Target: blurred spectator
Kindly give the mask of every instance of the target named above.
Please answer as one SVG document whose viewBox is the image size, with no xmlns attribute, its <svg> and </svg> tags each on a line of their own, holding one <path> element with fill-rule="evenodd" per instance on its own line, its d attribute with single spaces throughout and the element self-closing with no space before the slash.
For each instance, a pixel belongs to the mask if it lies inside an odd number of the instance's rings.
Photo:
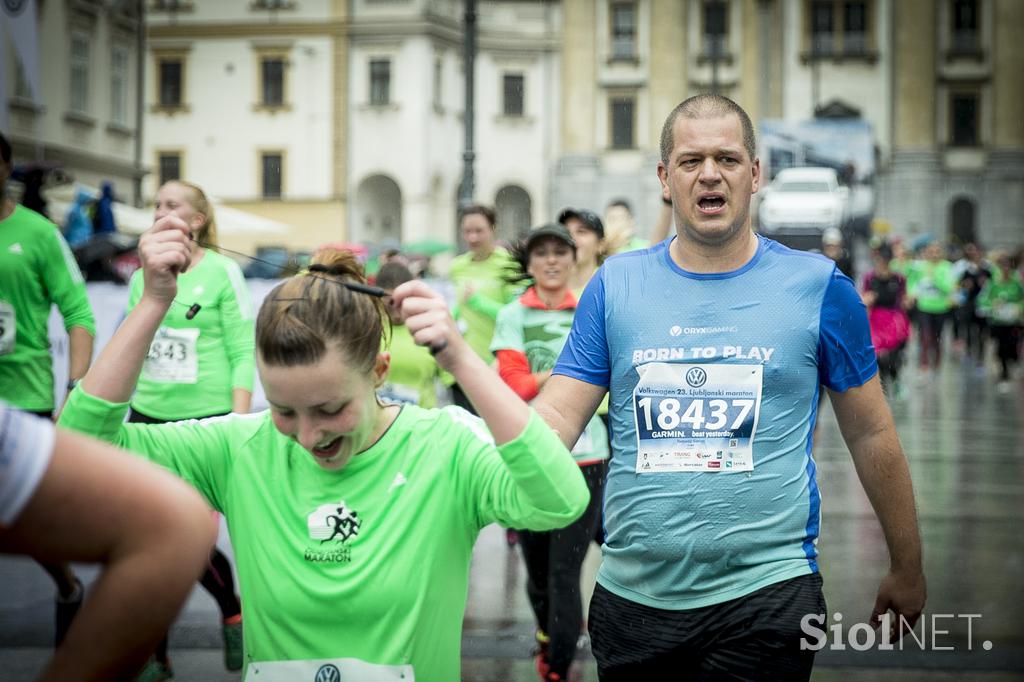
<svg viewBox="0 0 1024 682">
<path fill-rule="evenodd" d="M 1011 388 L 1011 368 L 1018 363 L 1021 338 L 1021 326 L 1024 321 L 1024 283 L 1019 272 L 1014 269 L 1008 252 L 993 252 L 991 259 L 995 267 L 991 277 L 987 282 L 978 297 L 978 308 L 987 318 L 992 334 L 997 346 L 997 356 L 1000 362 L 999 391 L 1006 394 Z"/>
<path fill-rule="evenodd" d="M 907 290 L 915 308 L 915 321 L 918 326 L 920 346 L 920 367 L 923 373 L 938 369 L 941 363 L 941 340 L 944 326 L 953 307 L 954 283 L 951 264 L 944 257 L 942 244 L 936 240 L 931 240 L 923 248 L 923 258 L 914 262 L 908 277 Z"/>
<path fill-rule="evenodd" d="M 835 262 L 839 270 L 848 277 L 854 280 L 853 263 L 852 258 L 848 250 L 845 245 L 842 233 L 839 229 L 833 227 L 825 230 L 822 236 L 822 253 Z"/>
<path fill-rule="evenodd" d="M 979 369 L 983 369 L 986 329 L 986 321 L 977 309 L 977 300 L 980 293 L 992 275 L 992 267 L 982 256 L 980 249 L 974 243 L 969 243 L 964 246 L 963 257 L 953 265 L 953 278 L 958 288 L 958 306 L 954 314 L 963 340 L 967 359 L 973 360 Z"/>
<path fill-rule="evenodd" d="M 93 199 L 89 192 L 83 189 L 77 189 L 74 200 L 66 216 L 64 234 L 70 247 L 74 248 L 83 244 L 91 238 L 93 233 L 93 226 L 92 217 L 89 212 Z"/>
<path fill-rule="evenodd" d="M 113 210 L 114 194 L 112 182 L 104 181 L 101 187 L 101 196 L 96 205 L 93 215 L 93 230 L 96 235 L 117 232 Z"/>
</svg>

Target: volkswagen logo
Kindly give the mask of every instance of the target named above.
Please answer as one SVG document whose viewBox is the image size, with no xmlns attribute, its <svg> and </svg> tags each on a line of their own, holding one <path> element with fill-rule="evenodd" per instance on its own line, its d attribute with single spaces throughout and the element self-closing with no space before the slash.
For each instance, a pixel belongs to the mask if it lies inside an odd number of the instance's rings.
<svg viewBox="0 0 1024 682">
<path fill-rule="evenodd" d="M 688 384 L 693 388 L 699 388 L 705 384 L 707 380 L 706 371 L 699 367 L 694 367 L 687 371 L 685 377 Z"/>
<path fill-rule="evenodd" d="M 16 17 L 24 10 L 27 4 L 27 0 L 3 0 L 3 5 L 6 12 L 9 16 Z"/>
<path fill-rule="evenodd" d="M 313 682 L 340 682 L 341 678 L 339 669 L 334 664 L 325 664 L 318 669 Z"/>
</svg>

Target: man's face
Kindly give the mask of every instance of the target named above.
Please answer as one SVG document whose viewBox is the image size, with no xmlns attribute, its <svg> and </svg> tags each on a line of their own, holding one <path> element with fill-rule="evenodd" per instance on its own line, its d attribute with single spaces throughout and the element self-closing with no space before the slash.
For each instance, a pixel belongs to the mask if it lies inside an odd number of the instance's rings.
<svg viewBox="0 0 1024 682">
<path fill-rule="evenodd" d="M 483 215 L 473 213 L 464 216 L 461 223 L 463 237 L 469 249 L 475 252 L 486 252 L 494 249 L 495 230 Z"/>
<path fill-rule="evenodd" d="M 742 126 L 737 115 L 731 113 L 721 117 L 693 119 L 678 117 L 673 126 L 673 146 L 667 166 L 659 161 L 658 172 L 664 198 L 672 201 L 680 237 L 709 246 L 725 244 L 743 231 L 750 229 L 750 203 L 752 194 L 758 190 L 760 175 L 759 160 L 750 158 L 743 144 Z"/>
</svg>

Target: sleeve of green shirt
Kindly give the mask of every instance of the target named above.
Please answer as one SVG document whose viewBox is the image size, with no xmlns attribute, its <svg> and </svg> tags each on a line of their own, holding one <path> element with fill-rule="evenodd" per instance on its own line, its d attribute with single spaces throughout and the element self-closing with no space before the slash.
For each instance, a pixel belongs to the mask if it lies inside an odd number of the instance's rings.
<svg viewBox="0 0 1024 682">
<path fill-rule="evenodd" d="M 461 498 L 468 501 L 470 514 L 478 528 L 496 521 L 507 527 L 535 530 L 548 530 L 567 526 L 582 514 L 589 501 L 589 491 L 579 468 L 556 434 L 531 410 L 530 419 L 522 434 L 512 441 L 497 448 L 473 432 L 482 428 L 482 421 L 468 422 L 469 429 L 461 429 L 458 460 L 457 483 Z M 477 420 L 458 408 L 446 408 L 445 412 L 457 421 Z"/>
<path fill-rule="evenodd" d="M 466 305 L 472 309 L 493 319 L 496 319 L 505 302 L 497 301 L 479 293 L 475 293 L 466 301 Z"/>
<path fill-rule="evenodd" d="M 40 246 L 44 257 L 44 280 L 52 301 L 56 304 L 63 317 L 65 329 L 69 330 L 73 327 L 81 327 L 87 330 L 90 334 L 95 335 L 95 319 L 87 295 L 83 278 L 74 257 L 60 232 L 55 227 Z"/>
<path fill-rule="evenodd" d="M 523 323 L 520 304 L 516 301 L 503 307 L 498 315 L 490 347 L 492 353 L 501 350 L 510 350 L 525 351 L 525 344 L 523 338 Z"/>
<path fill-rule="evenodd" d="M 226 264 L 226 273 L 228 281 L 221 303 L 221 318 L 225 348 L 231 368 L 231 387 L 252 391 L 255 375 L 254 352 L 254 326 L 251 297 L 241 271 L 237 264 L 229 260 Z"/>
<path fill-rule="evenodd" d="M 59 420 L 59 426 L 93 436 L 138 454 L 178 475 L 198 490 L 215 510 L 223 511 L 223 495 L 231 464 L 230 452 L 232 443 L 238 439 L 232 436 L 232 420 L 252 417 L 228 417 L 197 421 L 188 421 L 155 425 L 123 423 L 128 407 L 128 403 L 111 403 L 86 393 L 79 387 L 72 392 Z"/>
</svg>

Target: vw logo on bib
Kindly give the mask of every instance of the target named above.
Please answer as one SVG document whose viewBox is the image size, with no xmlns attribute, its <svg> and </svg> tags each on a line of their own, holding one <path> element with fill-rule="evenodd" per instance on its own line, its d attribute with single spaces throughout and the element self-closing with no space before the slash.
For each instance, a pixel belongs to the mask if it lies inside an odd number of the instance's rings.
<svg viewBox="0 0 1024 682">
<path fill-rule="evenodd" d="M 685 378 L 689 386 L 695 388 L 699 388 L 705 384 L 707 380 L 707 374 L 705 370 L 699 367 L 692 368 L 686 373 Z"/>
<path fill-rule="evenodd" d="M 325 664 L 318 669 L 313 682 L 340 682 L 341 678 L 340 672 L 338 668 L 332 664 Z"/>
</svg>

